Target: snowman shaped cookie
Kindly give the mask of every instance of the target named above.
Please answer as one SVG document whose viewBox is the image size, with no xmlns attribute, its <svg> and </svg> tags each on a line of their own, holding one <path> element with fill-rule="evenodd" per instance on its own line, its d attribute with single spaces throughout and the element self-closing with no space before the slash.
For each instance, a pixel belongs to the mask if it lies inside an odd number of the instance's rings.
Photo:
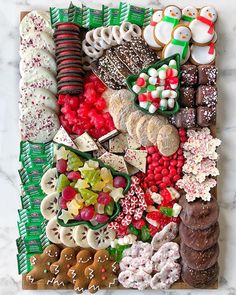
<svg viewBox="0 0 236 295">
<path fill-rule="evenodd" d="M 146 41 L 149 46 L 157 50 L 162 48 L 160 44 L 155 40 L 154 35 L 155 26 L 160 22 L 163 16 L 163 11 L 161 10 L 156 10 L 152 16 L 150 24 L 144 28 L 143 33 L 143 37 L 145 41 Z"/>
<path fill-rule="evenodd" d="M 179 26 L 175 27 L 172 33 L 172 38 L 170 42 L 164 47 L 163 52 L 163 58 L 166 58 L 174 54 L 180 54 L 180 63 L 183 64 L 189 59 L 190 55 L 189 40 L 190 42 L 191 36 L 191 31 L 187 26 L 183 25 L 177 25 Z"/>
<path fill-rule="evenodd" d="M 191 6 L 186 6 L 182 11 L 182 18 L 181 18 L 183 22 L 184 25 L 189 25 L 189 23 L 195 19 L 198 15 L 198 11 L 195 7 Z"/>
<path fill-rule="evenodd" d="M 162 46 L 163 46 L 169 43 L 171 39 L 171 34 L 174 27 L 179 24 L 179 20 L 181 19 L 181 10 L 176 6 L 170 5 L 172 6 L 167 6 L 164 10 L 163 17 L 159 23 L 155 26 L 154 35 L 156 41 Z"/>
<path fill-rule="evenodd" d="M 191 56 L 190 58 L 192 63 L 196 64 L 197 65 L 210 64 L 214 63 L 216 55 L 215 44 L 217 40 L 217 36 L 216 31 L 213 38 L 213 39 L 210 44 L 209 44 L 205 46 L 201 46 L 194 44 L 191 47 Z"/>
<path fill-rule="evenodd" d="M 217 18 L 217 14 L 216 9 L 210 6 L 205 6 L 207 7 L 203 7 L 200 11 L 200 15 L 194 20 L 189 24 L 189 26 L 192 32 L 192 36 L 193 42 L 198 44 L 205 45 L 212 41 L 215 32 L 214 27 L 214 23 L 216 22 Z"/>
</svg>

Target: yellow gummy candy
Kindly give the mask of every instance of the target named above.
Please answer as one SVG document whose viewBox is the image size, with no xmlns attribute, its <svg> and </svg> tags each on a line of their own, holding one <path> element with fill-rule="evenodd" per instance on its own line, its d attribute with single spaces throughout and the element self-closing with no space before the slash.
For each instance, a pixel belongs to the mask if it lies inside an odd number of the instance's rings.
<svg viewBox="0 0 236 295">
<path fill-rule="evenodd" d="M 67 160 L 68 155 L 69 151 L 64 148 L 66 147 L 62 147 L 56 151 L 56 158 L 57 160 L 62 159 Z"/>
<path fill-rule="evenodd" d="M 92 188 L 92 190 L 97 191 L 103 191 L 101 190 L 105 187 L 106 183 L 102 181 L 100 181 L 96 183 Z"/>
<path fill-rule="evenodd" d="M 101 169 L 101 173 L 100 173 L 102 180 L 106 183 L 107 183 L 113 182 L 113 177 L 110 170 L 105 167 L 104 167 L 102 168 Z"/>
<path fill-rule="evenodd" d="M 79 189 L 84 188 L 89 188 L 90 187 L 86 180 L 82 179 L 78 179 L 77 183 L 75 184 L 75 188 Z"/>
<path fill-rule="evenodd" d="M 75 199 L 74 199 L 67 205 L 69 213 L 75 215 L 75 216 L 78 215 L 80 208 L 81 210 L 84 206 L 84 202 L 78 201 Z"/>
<path fill-rule="evenodd" d="M 88 161 L 87 162 L 88 166 L 92 168 L 96 168 L 95 169 L 99 167 L 99 162 L 98 161 L 90 160 Z"/>
<path fill-rule="evenodd" d="M 114 190 L 113 183 L 108 183 L 104 186 L 103 191 L 106 192 L 112 192 L 110 191 Z"/>
</svg>

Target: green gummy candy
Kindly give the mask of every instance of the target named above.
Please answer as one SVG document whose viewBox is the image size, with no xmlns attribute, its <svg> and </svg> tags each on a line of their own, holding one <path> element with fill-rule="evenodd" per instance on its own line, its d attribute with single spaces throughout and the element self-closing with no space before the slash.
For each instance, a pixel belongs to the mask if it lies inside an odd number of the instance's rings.
<svg viewBox="0 0 236 295">
<path fill-rule="evenodd" d="M 129 233 L 134 235 L 137 236 L 139 235 L 140 231 L 131 224 L 130 224 L 128 228 L 128 231 Z"/>
<path fill-rule="evenodd" d="M 121 2 L 120 4 L 119 11 L 120 19 L 120 23 L 125 22 L 130 22 L 139 26 L 145 26 L 149 24 L 154 10 L 151 8 L 144 8 L 135 6 L 127 3 Z"/>
<path fill-rule="evenodd" d="M 148 225 L 144 225 L 141 229 L 141 240 L 144 242 L 149 241 L 151 237 L 149 230 L 147 226 Z"/>
<path fill-rule="evenodd" d="M 83 12 L 83 27 L 86 28 L 91 29 L 99 27 L 102 27 L 104 24 L 104 10 L 105 6 L 103 4 L 101 10 L 89 8 L 84 5 L 82 6 Z"/>
<path fill-rule="evenodd" d="M 69 20 L 68 11 L 68 9 L 64 9 L 52 7 L 50 7 L 50 16 L 52 28 L 54 28 L 57 23 L 61 23 L 70 21 Z"/>
<path fill-rule="evenodd" d="M 93 186 L 98 182 L 101 180 L 100 171 L 98 170 L 92 169 L 94 170 L 82 170 L 82 172 L 81 173 L 84 178 L 87 182 Z"/>
<path fill-rule="evenodd" d="M 78 157 L 75 153 L 71 152 L 68 154 L 67 171 L 72 171 L 70 170 L 77 171 L 78 171 L 78 170 L 82 165 L 83 167 L 83 163 L 79 156 Z"/>
<path fill-rule="evenodd" d="M 160 212 L 168 217 L 172 217 L 173 213 L 173 209 L 168 207 L 160 207 Z"/>
<path fill-rule="evenodd" d="M 119 25 L 120 23 L 119 10 L 120 9 L 116 8 L 105 7 L 104 12 L 104 26 L 110 26 Z"/>
<path fill-rule="evenodd" d="M 61 193 L 64 188 L 70 185 L 70 182 L 65 174 L 60 174 L 58 179 L 57 182 L 57 192 Z"/>
<path fill-rule="evenodd" d="M 86 205 L 90 205 L 92 204 L 94 205 L 97 201 L 98 194 L 87 189 L 85 189 L 81 188 L 80 190 L 79 188 L 79 191 L 82 197 L 85 202 Z"/>
<path fill-rule="evenodd" d="M 106 214 L 110 216 L 114 215 L 113 214 L 114 208 L 114 202 L 112 201 L 107 205 L 105 206 L 104 210 L 105 214 Z"/>
</svg>

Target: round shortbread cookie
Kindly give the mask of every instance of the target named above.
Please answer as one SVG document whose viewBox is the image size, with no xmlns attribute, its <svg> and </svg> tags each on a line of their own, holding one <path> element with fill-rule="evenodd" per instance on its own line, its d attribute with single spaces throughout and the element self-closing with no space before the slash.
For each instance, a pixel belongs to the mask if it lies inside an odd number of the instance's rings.
<svg viewBox="0 0 236 295">
<path fill-rule="evenodd" d="M 59 113 L 59 106 L 56 99 L 55 95 L 48 90 L 41 88 L 37 88 L 35 89 L 28 89 L 24 92 L 19 101 L 19 108 L 22 113 L 25 109 L 26 109 L 45 106 L 46 107 L 57 113 Z"/>
<path fill-rule="evenodd" d="M 25 15 L 20 24 L 19 31 L 20 29 L 20 36 L 23 37 L 29 33 L 38 33 L 45 32 L 51 35 L 53 34 L 53 30 L 51 26 L 50 17 L 49 13 L 50 12 L 33 10 L 26 15 Z"/>
<path fill-rule="evenodd" d="M 117 107 L 120 107 L 120 109 L 123 103 L 124 105 L 127 101 L 129 103 L 131 100 L 133 96 L 133 95 L 130 91 L 122 89 L 123 90 L 118 90 L 114 91 L 109 100 L 110 104 L 109 105 L 109 111 L 111 114 L 111 115 L 117 112 Z"/>
<path fill-rule="evenodd" d="M 58 117 L 55 112 L 52 112 L 49 108 L 43 107 L 35 107 L 33 108 L 25 109 L 23 113 L 21 114 L 20 119 L 20 126 L 21 134 L 23 139 L 31 141 L 35 143 L 43 143 L 51 141 L 54 137 L 60 127 L 60 123 Z"/>
<path fill-rule="evenodd" d="M 150 115 L 143 115 L 145 116 L 141 117 L 137 123 L 136 128 L 136 133 L 138 140 L 139 143 L 143 146 L 149 146 L 153 144 L 149 141 L 147 134 L 147 129 L 148 123 L 152 116 Z"/>
<path fill-rule="evenodd" d="M 127 105 L 125 104 L 124 106 L 117 115 L 116 122 L 116 128 L 122 132 L 127 132 L 126 123 L 127 119 L 131 113 L 137 110 L 137 109 L 133 103 L 131 101 L 131 103 Z"/>
<path fill-rule="evenodd" d="M 138 110 L 135 111 L 129 114 L 125 123 L 126 123 L 126 128 L 129 135 L 137 142 L 138 142 L 138 140 L 136 132 L 136 127 L 137 123 L 140 119 L 140 118 L 144 116 L 144 113 Z"/>
<path fill-rule="evenodd" d="M 20 48 L 19 53 L 21 58 L 23 58 L 26 53 L 27 55 L 27 51 L 29 50 L 36 49 L 42 49 L 47 51 L 54 56 L 55 54 L 55 44 L 53 39 L 48 33 L 44 32 L 39 33 L 31 32 L 21 38 Z"/>
<path fill-rule="evenodd" d="M 168 119 L 159 115 L 155 116 L 152 116 L 152 117 L 148 123 L 147 130 L 147 135 L 150 142 L 152 142 L 152 144 L 156 145 L 157 139 L 159 132 L 162 127 L 163 126 L 168 124 Z"/>
<path fill-rule="evenodd" d="M 164 125 L 159 131 L 156 143 L 158 148 L 160 152 L 163 156 L 170 156 L 172 155 L 178 150 L 180 141 L 179 138 L 178 130 L 173 126 L 169 124 L 168 125 Z"/>
<path fill-rule="evenodd" d="M 47 69 L 55 75 L 56 75 L 57 71 L 57 67 L 56 62 L 54 58 L 48 51 L 39 49 L 31 49 L 33 50 L 28 50 L 24 55 L 24 56 L 20 61 L 20 73 L 23 78 L 27 73 L 28 73 L 34 69 L 36 67 L 43 67 Z"/>
<path fill-rule="evenodd" d="M 21 78 L 19 87 L 21 95 L 24 95 L 24 92 L 28 91 L 29 89 L 33 89 L 40 88 L 47 89 L 53 93 L 53 94 L 57 94 L 57 82 L 54 76 L 51 72 L 46 69 L 42 67 L 39 67 L 34 69 Z"/>
</svg>

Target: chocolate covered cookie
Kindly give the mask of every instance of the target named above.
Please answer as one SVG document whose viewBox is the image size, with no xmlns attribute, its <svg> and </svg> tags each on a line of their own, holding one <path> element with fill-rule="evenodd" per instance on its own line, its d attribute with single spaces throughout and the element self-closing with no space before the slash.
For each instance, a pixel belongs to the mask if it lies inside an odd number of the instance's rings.
<svg viewBox="0 0 236 295">
<path fill-rule="evenodd" d="M 210 248 L 206 250 L 202 251 L 197 251 L 188 247 L 187 245 L 182 242 L 180 248 L 180 252 L 183 263 L 187 265 L 189 267 L 196 270 L 202 270 L 207 269 L 213 266 L 217 261 L 219 254 L 219 245 L 217 244 L 214 245 Z"/>
<path fill-rule="evenodd" d="M 194 108 L 189 108 L 185 107 L 187 108 L 181 108 L 179 112 L 176 114 L 172 116 L 172 123 L 177 126 L 175 127 L 182 128 L 180 127 L 187 128 L 192 128 L 196 126 L 196 109 Z"/>
<path fill-rule="evenodd" d="M 204 106 L 211 107 L 216 105 L 217 103 L 218 94 L 216 86 L 206 85 L 200 85 L 197 90 L 196 97 L 196 105 L 199 106 Z"/>
<path fill-rule="evenodd" d="M 208 228 L 214 224 L 215 224 L 218 218 L 219 214 L 219 207 L 217 201 L 215 197 L 212 197 L 210 201 L 204 201 L 200 199 L 196 200 L 193 202 L 187 202 L 185 196 L 182 196 L 179 201 L 179 203 L 182 207 L 182 210 L 180 214 L 180 217 L 183 223 L 187 226 L 193 229 L 204 229 Z"/>
<path fill-rule="evenodd" d="M 213 106 L 214 107 L 200 106 L 197 109 L 197 124 L 202 127 L 204 127 L 211 126 L 216 124 L 216 108 Z"/>
<path fill-rule="evenodd" d="M 199 230 L 194 230 L 188 227 L 182 222 L 181 221 L 179 228 L 179 233 L 181 241 L 186 245 L 191 248 L 197 251 L 203 251 L 210 248 L 215 244 L 216 244 L 220 233 L 219 226 L 218 222 L 217 222 L 208 228 L 207 229 Z"/>
<path fill-rule="evenodd" d="M 185 264 L 183 264 L 181 276 L 184 282 L 195 288 L 204 288 L 208 287 L 214 283 L 216 282 L 218 276 L 219 270 L 218 262 L 211 267 L 207 269 L 203 270 L 195 270 L 189 267 Z"/>
</svg>

